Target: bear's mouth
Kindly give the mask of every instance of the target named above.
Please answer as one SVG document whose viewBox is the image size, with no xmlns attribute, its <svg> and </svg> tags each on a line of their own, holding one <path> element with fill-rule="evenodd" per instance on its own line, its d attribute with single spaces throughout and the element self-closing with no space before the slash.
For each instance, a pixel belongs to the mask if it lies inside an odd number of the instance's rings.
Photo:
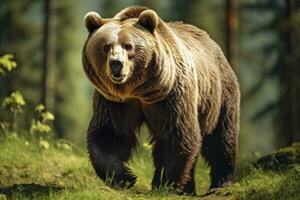
<svg viewBox="0 0 300 200">
<path fill-rule="evenodd" d="M 126 81 L 127 77 L 126 75 L 120 74 L 111 74 L 110 77 L 111 81 L 116 84 L 122 84 Z"/>
</svg>

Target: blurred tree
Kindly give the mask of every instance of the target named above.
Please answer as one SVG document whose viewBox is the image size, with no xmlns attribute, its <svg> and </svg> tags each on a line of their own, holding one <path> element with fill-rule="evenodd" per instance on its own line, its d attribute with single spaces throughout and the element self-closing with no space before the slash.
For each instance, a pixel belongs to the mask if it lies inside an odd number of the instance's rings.
<svg viewBox="0 0 300 200">
<path fill-rule="evenodd" d="M 37 0 L 26 0 L 22 1 L 16 0 L 0 0 L 0 24 L 1 28 L 0 35 L 0 56 L 6 53 L 10 53 L 14 55 L 19 67 L 7 76 L 0 80 L 0 98 L 7 96 L 14 91 L 19 90 L 22 92 L 28 106 L 25 108 L 26 116 L 22 122 L 22 127 L 30 124 L 32 112 L 26 112 L 31 109 L 40 101 L 40 90 L 38 89 L 40 84 L 40 67 L 41 65 L 40 60 L 42 53 L 39 51 L 41 38 L 40 29 L 40 25 L 42 21 L 40 15 L 40 8 L 41 2 Z M 6 114 L 0 111 L 0 115 Z"/>
<path fill-rule="evenodd" d="M 238 7 L 239 9 L 239 0 L 226 0 L 226 50 L 228 62 L 229 62 L 234 70 L 237 71 L 237 63 L 236 59 L 237 49 L 237 43 L 239 20 Z"/>
<path fill-rule="evenodd" d="M 54 86 L 55 80 L 55 44 L 55 26 L 54 22 L 55 22 L 54 16 L 55 18 L 54 8 L 55 0 L 44 0 L 44 14 L 43 37 L 43 64 L 42 73 L 41 102 L 45 105 L 47 109 L 52 110 L 54 109 L 54 90 L 55 84 Z"/>
<path fill-rule="evenodd" d="M 100 6 L 101 16 L 105 17 L 106 18 L 110 18 L 114 16 L 118 12 L 125 8 L 129 6 L 132 6 L 136 4 L 136 1 L 134 0 L 125 0 L 127 1 L 121 0 L 102 0 L 104 1 L 100 1 Z"/>
<path fill-rule="evenodd" d="M 103 15 L 106 15 L 102 17 L 106 17 L 108 18 L 112 17 L 116 14 L 116 10 L 117 10 L 119 6 L 117 2 L 115 1 L 117 0 L 105 0 L 104 2 L 103 0 L 101 7 L 106 8 L 103 10 L 105 14 Z"/>
<path fill-rule="evenodd" d="M 28 104 L 33 105 L 39 100 L 39 91 L 32 87 L 39 83 L 38 57 L 39 58 L 41 54 L 37 50 L 39 47 L 39 36 L 37 35 L 38 31 L 39 17 L 36 17 L 38 1 L 34 0 L 26 0 L 22 1 L 16 0 L 0 0 L 0 26 L 2 27 L 0 33 L 0 54 L 9 53 L 14 54 L 20 67 L 3 79 L 0 84 L 6 87 L 0 87 L 0 97 L 6 96 L 14 90 L 18 89 L 22 90 L 23 94 L 28 97 L 30 93 L 30 99 L 28 99 Z M 33 19 L 33 13 L 35 13 L 35 17 Z"/>
<path fill-rule="evenodd" d="M 264 0 L 244 0 L 240 2 L 239 45 L 239 54 L 238 58 L 239 66 L 238 72 L 240 81 L 240 87 L 242 92 L 241 111 L 240 148 L 242 151 L 247 152 L 251 151 L 256 152 L 266 153 L 275 148 L 274 145 L 274 129 L 275 129 L 272 112 L 258 119 L 256 116 L 262 109 L 272 105 L 278 99 L 278 90 L 276 78 L 270 75 L 275 62 L 277 54 L 276 49 L 273 44 L 277 44 L 277 37 L 275 31 L 268 26 L 274 18 L 275 12 L 272 1 Z M 263 2 L 268 3 L 263 9 L 260 4 Z M 273 45 L 273 47 L 268 50 L 265 48 Z M 264 9 L 267 7 L 272 9 Z"/>
<path fill-rule="evenodd" d="M 289 145 L 297 140 L 300 140 L 300 122 L 299 124 L 300 116 L 300 81 L 299 83 L 300 72 L 299 63 L 300 55 L 296 48 L 300 41 L 300 35 L 295 34 L 295 28 L 300 26 L 299 21 L 294 21 L 292 20 L 299 17 L 300 9 L 297 10 L 299 16 L 296 16 L 296 0 L 285 0 L 285 17 L 283 20 L 283 27 L 279 34 L 286 40 L 282 40 L 284 48 L 284 53 L 280 60 L 283 64 L 279 69 L 278 73 L 280 84 L 279 111 L 278 119 L 279 123 L 278 137 L 278 142 L 279 146 L 284 146 Z"/>
<path fill-rule="evenodd" d="M 156 0 L 139 0 L 138 3 L 139 5 L 147 7 L 151 9 L 155 9 L 156 11 L 156 8 L 155 8 L 158 3 Z"/>
<path fill-rule="evenodd" d="M 169 0 L 163 0 L 165 1 L 157 0 L 136 0 L 135 3 L 136 4 L 140 6 L 144 6 L 154 10 L 158 13 L 161 18 L 167 21 L 168 21 L 171 19 L 172 19 L 174 12 L 172 12 L 172 10 L 171 6 L 173 1 Z"/>
<path fill-rule="evenodd" d="M 87 126 L 88 115 L 87 109 L 89 108 L 88 99 L 85 91 L 86 89 L 83 81 L 84 77 L 81 64 L 81 58 L 76 54 L 77 50 L 82 48 L 82 44 L 77 42 L 78 40 L 78 29 L 76 29 L 76 6 L 72 0 L 65 0 L 63 1 L 56 1 L 55 9 L 56 19 L 56 26 L 55 30 L 56 40 L 56 61 L 55 80 L 56 84 L 55 91 L 55 101 L 54 114 L 56 118 L 54 122 L 54 127 L 58 137 L 73 138 L 80 138 L 80 135 L 84 135 L 86 124 Z"/>
<path fill-rule="evenodd" d="M 46 0 L 42 1 L 34 0 L 0 0 L 0 21 L 1 27 L 6 27 L 0 31 L 0 54 L 7 53 L 11 53 L 15 55 L 19 67 L 2 80 L 0 80 L 0 97 L 6 96 L 13 91 L 17 89 L 21 91 L 27 101 L 28 106 L 25 111 L 28 122 L 24 122 L 24 124 L 30 124 L 33 109 L 36 104 L 40 103 L 41 99 L 49 99 L 45 96 L 54 95 L 55 107 L 52 108 L 56 118 L 54 125 L 55 132 L 57 137 L 65 137 L 74 139 L 78 141 L 82 140 L 82 136 L 86 126 L 88 118 L 88 94 L 84 76 L 81 65 L 81 56 L 80 52 L 82 47 L 81 36 L 78 32 L 82 29 L 82 16 L 76 16 L 76 11 L 80 10 L 73 1 L 69 0 L 64 1 Z M 51 87 L 53 91 L 48 94 Z M 78 19 L 81 23 L 76 23 Z"/>
<path fill-rule="evenodd" d="M 184 1 L 178 0 L 174 0 L 171 5 L 171 9 L 173 10 L 172 17 L 175 20 L 183 21 L 189 23 L 191 23 L 196 24 L 194 23 L 197 19 L 192 18 L 191 16 L 193 5 L 194 7 L 197 3 L 197 0 L 188 0 Z"/>
<path fill-rule="evenodd" d="M 208 33 L 222 48 L 224 45 L 224 35 L 223 35 L 225 27 L 221 25 L 225 23 L 224 16 L 225 12 L 224 11 L 224 1 L 214 0 L 209 1 L 201 0 L 191 0 L 185 1 L 176 0 L 170 1 L 169 10 L 169 14 L 168 18 L 172 21 L 177 20 L 182 21 L 185 23 L 189 23 L 202 29 Z M 211 12 L 212 9 L 215 12 Z"/>
<path fill-rule="evenodd" d="M 251 89 L 247 96 L 248 97 L 261 90 L 269 80 L 275 77 L 278 82 L 278 95 L 276 99 L 265 103 L 265 106 L 256 113 L 252 118 L 257 121 L 267 117 L 267 115 L 272 114 L 275 121 L 276 135 L 276 142 L 277 146 L 285 146 L 290 144 L 295 141 L 300 139 L 300 126 L 299 122 L 300 116 L 300 100 L 299 102 L 300 87 L 299 80 L 300 72 L 298 64 L 300 59 L 299 50 L 296 44 L 300 41 L 300 34 L 295 32 L 300 25 L 299 21 L 300 17 L 299 2 L 297 3 L 293 0 L 277 0 L 275 1 L 261 1 L 255 4 L 251 3 L 246 5 L 247 9 L 254 10 L 258 13 L 258 15 L 266 13 L 271 14 L 268 20 L 261 24 L 257 23 L 253 31 L 254 34 L 266 34 L 271 33 L 276 36 L 276 37 L 269 41 L 262 49 L 263 59 L 267 61 L 271 67 L 266 67 L 262 68 L 262 75 L 256 84 Z"/>
</svg>

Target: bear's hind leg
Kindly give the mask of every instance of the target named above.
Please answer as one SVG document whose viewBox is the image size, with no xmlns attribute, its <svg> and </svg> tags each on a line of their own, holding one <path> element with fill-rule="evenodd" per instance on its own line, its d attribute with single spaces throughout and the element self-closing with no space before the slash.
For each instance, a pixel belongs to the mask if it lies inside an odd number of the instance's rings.
<svg viewBox="0 0 300 200">
<path fill-rule="evenodd" d="M 238 107 L 227 107 L 222 107 L 217 125 L 213 132 L 207 135 L 203 136 L 202 145 L 202 154 L 205 159 L 211 167 L 211 171 L 210 174 L 211 178 L 211 182 L 210 189 L 218 188 L 223 187 L 230 184 L 234 181 L 234 172 L 236 159 L 238 128 L 239 130 L 238 119 Z"/>
<path fill-rule="evenodd" d="M 170 137 L 168 140 L 163 140 L 155 141 L 153 151 L 154 166 L 155 166 L 154 176 L 152 182 L 152 188 L 155 189 L 160 187 L 165 186 L 177 189 L 177 194 L 183 194 L 196 195 L 195 187 L 194 172 L 196 162 L 197 158 L 194 158 L 193 162 L 193 166 L 191 168 L 188 173 L 190 178 L 184 185 L 181 185 L 180 182 L 183 172 L 186 173 L 185 170 L 187 162 L 190 158 L 189 159 L 190 155 L 181 153 L 185 151 L 181 149 L 181 145 L 179 141 L 173 140 L 170 141 Z"/>
</svg>

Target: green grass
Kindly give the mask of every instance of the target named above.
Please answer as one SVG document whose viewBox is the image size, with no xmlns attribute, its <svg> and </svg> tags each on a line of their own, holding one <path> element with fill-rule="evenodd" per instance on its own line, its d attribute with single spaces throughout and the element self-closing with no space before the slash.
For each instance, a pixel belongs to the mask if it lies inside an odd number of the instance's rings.
<svg viewBox="0 0 300 200">
<path fill-rule="evenodd" d="M 257 169 L 248 164 L 243 162 L 239 165 L 237 173 L 237 183 L 230 187 L 217 191 L 215 194 L 203 197 L 209 185 L 209 170 L 203 162 L 199 162 L 196 172 L 197 188 L 197 197 L 178 196 L 174 194 L 163 191 L 150 192 L 150 186 L 152 175 L 152 164 L 150 155 L 150 151 L 142 147 L 138 151 L 129 165 L 138 176 L 138 180 L 135 186 L 128 190 L 115 190 L 106 186 L 96 176 L 84 150 L 77 149 L 74 145 L 71 149 L 52 141 L 48 149 L 43 148 L 36 142 L 29 142 L 24 139 L 17 138 L 7 139 L 0 138 L 0 200 L 5 199 L 99 199 L 103 200 L 116 199 L 132 200 L 130 199 L 150 200 L 163 199 L 167 200 L 174 199 L 203 199 L 207 200 L 252 199 L 300 199 L 300 166 L 296 165 L 282 172 L 263 171 L 262 169 Z"/>
</svg>

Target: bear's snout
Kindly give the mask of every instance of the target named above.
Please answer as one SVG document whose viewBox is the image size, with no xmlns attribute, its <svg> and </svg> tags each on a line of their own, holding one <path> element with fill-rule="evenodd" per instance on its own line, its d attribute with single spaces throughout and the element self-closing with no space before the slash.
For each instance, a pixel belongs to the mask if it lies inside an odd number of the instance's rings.
<svg viewBox="0 0 300 200">
<path fill-rule="evenodd" d="M 119 59 L 112 59 L 109 64 L 112 75 L 113 76 L 117 78 L 121 76 L 121 72 L 123 67 L 123 61 L 122 61 Z"/>
<path fill-rule="evenodd" d="M 123 60 L 114 58 L 115 59 L 111 59 L 108 64 L 109 66 L 109 75 L 112 82 L 116 84 L 121 84 L 125 82 L 127 78 L 127 74 L 125 69 L 124 71 L 124 62 Z"/>
</svg>

